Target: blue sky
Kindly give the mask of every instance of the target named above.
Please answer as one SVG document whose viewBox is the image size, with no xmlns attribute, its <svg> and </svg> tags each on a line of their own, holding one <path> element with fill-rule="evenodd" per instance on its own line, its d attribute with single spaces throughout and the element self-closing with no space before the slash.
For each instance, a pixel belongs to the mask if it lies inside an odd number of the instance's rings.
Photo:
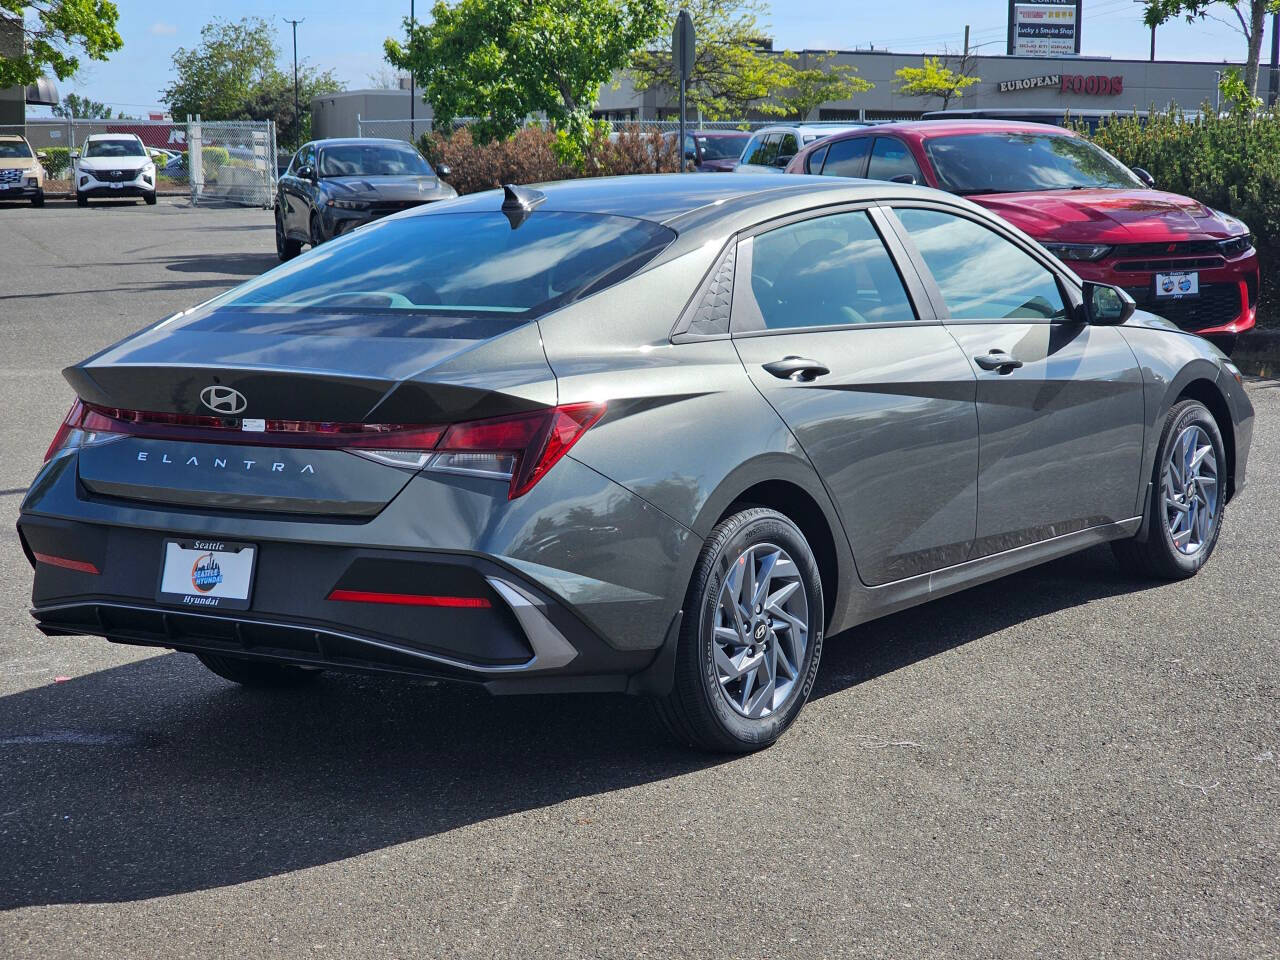
<svg viewBox="0 0 1280 960">
<path fill-rule="evenodd" d="M 244 0 L 175 3 L 171 0 L 118 0 L 124 48 L 105 63 L 89 63 L 76 78 L 60 85 L 64 93 L 74 91 L 139 116 L 158 107 L 161 89 L 171 80 L 171 56 L 178 47 L 197 44 L 200 27 L 213 17 L 262 16 L 280 24 L 279 41 L 286 57 L 291 55 L 289 28 L 282 17 L 305 17 L 299 29 L 299 54 L 321 68 L 332 68 L 350 89 L 369 86 L 368 76 L 384 67 L 381 52 L 383 38 L 397 32 L 408 11 L 408 1 L 364 0 L 357 4 L 327 0 L 248 2 Z M 1007 5 L 1001 0 L 897 0 L 891 4 L 865 0 L 779 0 L 769 16 L 776 47 L 834 49 L 874 48 L 910 52 L 937 52 L 945 46 L 960 48 L 965 23 L 972 26 L 972 42 L 993 53 L 1003 52 Z M 1142 6 L 1134 0 L 1084 0 L 1083 50 L 1085 54 L 1144 59 L 1148 54 L 1149 32 L 1141 21 Z M 1242 60 L 1246 48 L 1242 36 L 1226 24 L 1210 22 L 1192 26 L 1177 21 L 1160 28 L 1157 41 L 1161 59 Z M 419 15 L 430 9 L 430 0 L 417 3 Z"/>
</svg>

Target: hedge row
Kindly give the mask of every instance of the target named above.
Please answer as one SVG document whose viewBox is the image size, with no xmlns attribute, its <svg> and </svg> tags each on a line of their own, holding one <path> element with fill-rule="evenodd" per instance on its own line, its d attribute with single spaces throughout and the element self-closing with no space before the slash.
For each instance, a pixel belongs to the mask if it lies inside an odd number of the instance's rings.
<svg viewBox="0 0 1280 960">
<path fill-rule="evenodd" d="M 675 172 L 679 160 L 675 139 L 653 132 L 624 132 L 593 137 L 587 148 L 585 162 L 581 168 L 561 162 L 556 155 L 554 133 L 530 126 L 506 140 L 482 145 L 475 142 L 466 127 L 445 135 L 434 133 L 422 135 L 418 147 L 434 166 L 446 164 L 453 169 L 447 181 L 461 194 L 496 188 L 505 183 L 521 184 L 583 177 L 638 173 Z"/>
<path fill-rule="evenodd" d="M 1280 324 L 1280 169 L 1280 113 L 1217 115 L 1210 108 L 1197 115 L 1152 111 L 1144 125 L 1134 118 L 1116 118 L 1098 128 L 1091 139 L 1127 165 L 1142 167 L 1152 174 L 1159 189 L 1192 197 L 1244 221 L 1254 234 L 1261 264 L 1262 284 L 1259 321 Z"/>
</svg>

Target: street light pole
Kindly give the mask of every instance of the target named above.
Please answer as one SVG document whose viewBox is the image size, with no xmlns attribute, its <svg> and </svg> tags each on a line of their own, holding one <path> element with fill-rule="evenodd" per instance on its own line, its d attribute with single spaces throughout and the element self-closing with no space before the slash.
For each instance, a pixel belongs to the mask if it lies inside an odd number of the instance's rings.
<svg viewBox="0 0 1280 960">
<path fill-rule="evenodd" d="M 411 64 L 410 71 L 410 117 L 411 123 L 410 140 L 416 144 L 416 109 L 415 74 Z M 410 6 L 411 10 L 410 19 L 409 42 L 411 47 L 413 39 L 413 33 L 416 21 L 414 0 L 410 0 Z"/>
<path fill-rule="evenodd" d="M 293 47 L 293 62 L 295 105 L 294 127 L 295 139 L 295 152 L 300 148 L 301 120 L 297 50 L 297 27 L 304 20 L 281 18 L 292 25 Z"/>
</svg>

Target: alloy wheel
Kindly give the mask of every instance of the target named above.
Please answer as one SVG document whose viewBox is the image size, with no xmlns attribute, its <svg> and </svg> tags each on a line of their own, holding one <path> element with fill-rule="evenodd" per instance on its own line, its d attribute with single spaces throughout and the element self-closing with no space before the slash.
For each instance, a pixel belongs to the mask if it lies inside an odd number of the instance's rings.
<svg viewBox="0 0 1280 960">
<path fill-rule="evenodd" d="M 1211 540 L 1219 515 L 1219 481 L 1218 464 L 1212 440 L 1201 426 L 1192 423 L 1177 436 L 1163 471 L 1163 490 L 1166 525 L 1173 544 L 1180 553 L 1189 556 L 1195 555 Z"/>
<path fill-rule="evenodd" d="M 751 546 L 735 560 L 721 586 L 713 627 L 714 663 L 721 693 L 736 712 L 749 719 L 761 719 L 783 708 L 799 688 L 809 641 L 809 618 L 808 599 L 798 567 L 788 553 L 776 545 L 765 543 Z"/>
</svg>

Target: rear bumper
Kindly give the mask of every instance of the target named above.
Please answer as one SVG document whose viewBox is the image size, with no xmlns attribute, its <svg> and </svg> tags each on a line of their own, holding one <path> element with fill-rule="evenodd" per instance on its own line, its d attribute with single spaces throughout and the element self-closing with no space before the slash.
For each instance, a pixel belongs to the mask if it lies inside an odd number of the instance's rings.
<svg viewBox="0 0 1280 960">
<path fill-rule="evenodd" d="M 94 495 L 79 482 L 73 455 L 47 465 L 24 501 L 18 525 L 22 545 L 35 569 L 31 612 L 44 633 L 96 635 L 117 642 L 257 658 L 346 670 L 405 673 L 481 683 L 494 693 L 624 690 L 653 663 L 675 616 L 698 544 L 688 531 L 568 457 L 526 496 L 508 503 L 503 484 L 469 478 L 412 480 L 375 518 L 361 521 L 194 509 Z M 248 610 L 185 606 L 157 599 L 165 539 L 195 536 L 250 542 L 258 547 Z M 473 605 L 433 606 L 364 600 L 366 593 L 444 595 L 484 601 Z M 614 506 L 622 527 L 593 521 L 585 503 Z M 335 589 L 360 598 L 330 599 Z"/>
</svg>

